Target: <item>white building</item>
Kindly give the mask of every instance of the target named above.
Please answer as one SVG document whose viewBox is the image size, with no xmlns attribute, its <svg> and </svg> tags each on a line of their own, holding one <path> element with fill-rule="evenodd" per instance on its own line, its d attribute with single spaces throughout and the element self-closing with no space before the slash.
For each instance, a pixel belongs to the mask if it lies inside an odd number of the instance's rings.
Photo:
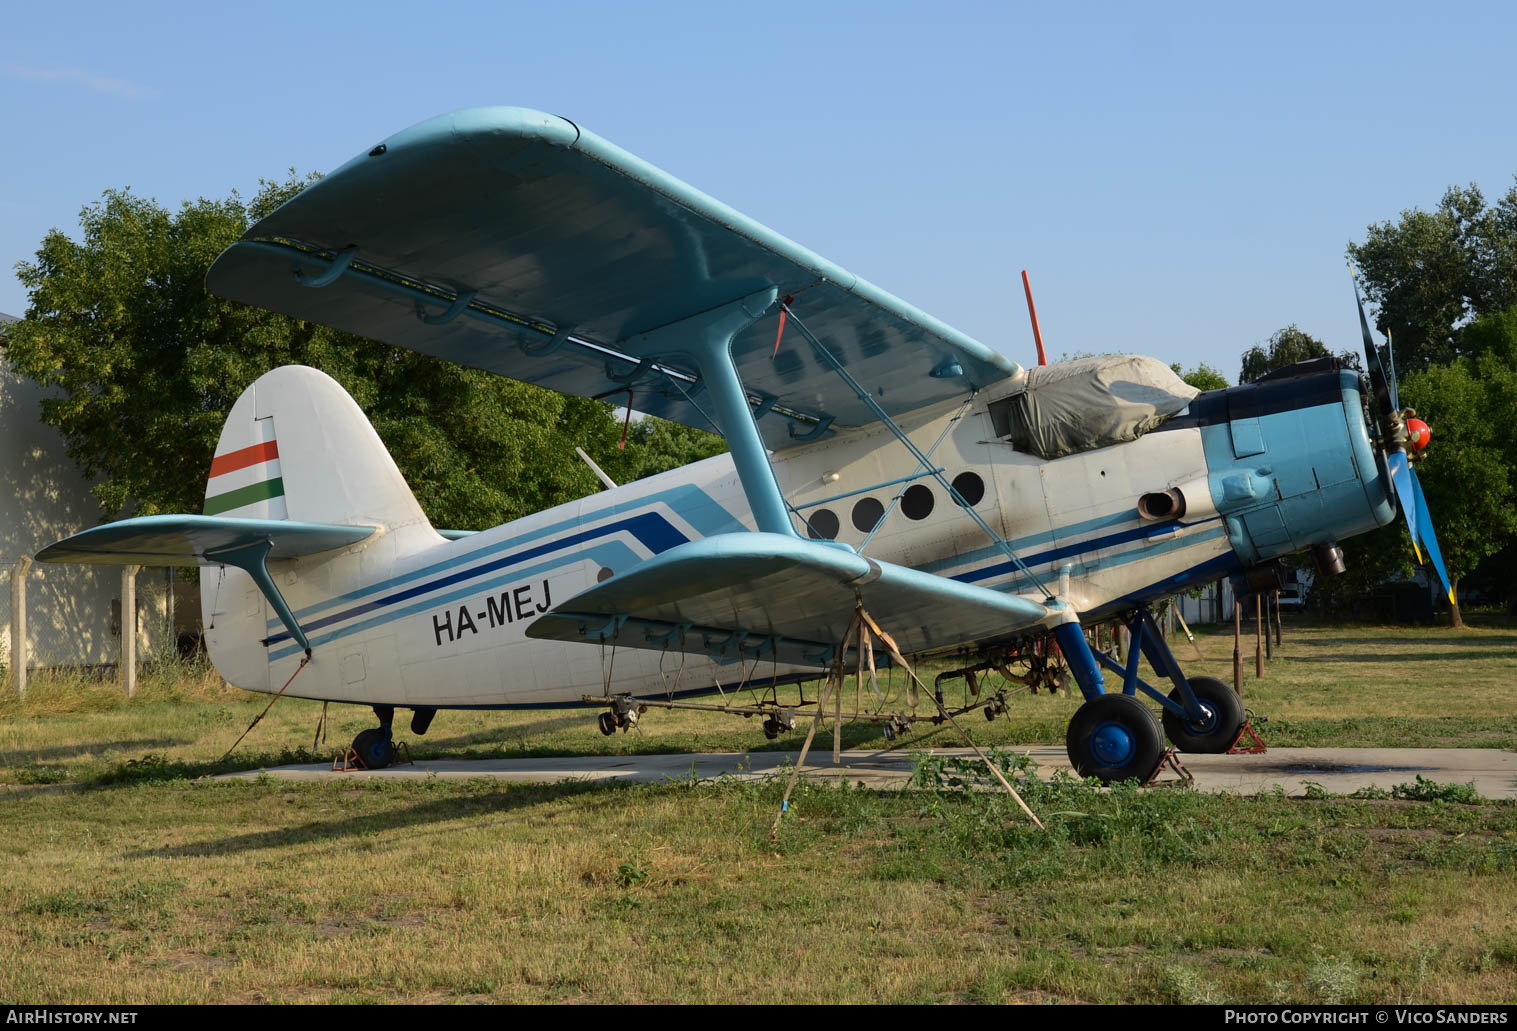
<svg viewBox="0 0 1517 1031">
<path fill-rule="evenodd" d="M 56 430 L 40 422 L 43 388 L 15 372 L 3 358 L 4 327 L 15 320 L 0 313 L 0 581 L 7 588 L 0 593 L 0 662 L 9 670 L 16 649 L 12 640 L 14 587 L 18 569 L 43 546 L 103 521 L 101 510 Z M 24 571 L 26 640 L 30 668 L 115 666 L 121 654 L 121 567 L 32 564 Z M 146 567 L 137 577 L 136 645 L 139 657 L 166 639 L 166 570 Z"/>
</svg>

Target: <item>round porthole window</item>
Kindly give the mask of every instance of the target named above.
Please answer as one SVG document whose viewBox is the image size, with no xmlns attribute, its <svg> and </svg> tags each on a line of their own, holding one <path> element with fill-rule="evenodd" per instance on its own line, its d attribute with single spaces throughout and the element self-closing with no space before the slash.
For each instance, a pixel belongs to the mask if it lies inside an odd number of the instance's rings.
<svg viewBox="0 0 1517 1031">
<path fill-rule="evenodd" d="M 872 497 L 866 497 L 861 499 L 854 505 L 851 516 L 852 522 L 855 528 L 862 533 L 868 533 L 879 523 L 884 513 L 884 506 L 880 501 Z"/>
<path fill-rule="evenodd" d="M 952 481 L 953 488 L 969 507 L 974 507 L 983 499 L 985 491 L 983 480 L 978 474 L 971 472 L 963 472 Z"/>
<path fill-rule="evenodd" d="M 931 489 L 922 484 L 914 484 L 906 490 L 902 498 L 901 509 L 908 519 L 918 521 L 927 518 L 933 510 L 935 502 L 935 498 Z"/>
<path fill-rule="evenodd" d="M 836 514 L 827 509 L 817 509 L 807 517 L 807 534 L 812 539 L 836 539 L 840 528 L 840 521 Z"/>
</svg>

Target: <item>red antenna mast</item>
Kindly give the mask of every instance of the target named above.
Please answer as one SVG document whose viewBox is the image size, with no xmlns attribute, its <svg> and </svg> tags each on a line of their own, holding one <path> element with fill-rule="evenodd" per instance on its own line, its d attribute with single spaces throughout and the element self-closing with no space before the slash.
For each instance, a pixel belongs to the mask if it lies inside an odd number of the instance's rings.
<svg viewBox="0 0 1517 1031">
<path fill-rule="evenodd" d="M 1048 364 L 1042 339 L 1035 307 L 1032 295 L 1027 271 L 1024 269 L 1021 274 L 1038 355 L 1038 362 L 1040 366 Z"/>
</svg>

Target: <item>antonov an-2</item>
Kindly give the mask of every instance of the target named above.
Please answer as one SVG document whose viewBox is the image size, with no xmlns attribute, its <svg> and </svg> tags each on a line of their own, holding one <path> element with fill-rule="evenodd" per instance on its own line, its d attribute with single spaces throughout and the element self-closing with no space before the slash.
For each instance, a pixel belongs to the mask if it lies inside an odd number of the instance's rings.
<svg viewBox="0 0 1517 1031">
<path fill-rule="evenodd" d="M 1169 739 L 1184 750 L 1226 751 L 1244 724 L 1239 700 L 1217 679 L 1185 677 L 1153 629 L 1148 603 L 1229 575 L 1244 589 L 1274 582 L 1279 557 L 1312 548 L 1326 569 L 1341 561 L 1336 542 L 1393 520 L 1399 493 L 1415 538 L 1437 553 L 1408 462 L 1406 423 L 1365 329 L 1369 379 L 1329 358 L 1285 369 L 1253 384 L 1199 394 L 1153 358 L 1106 356 L 1028 369 L 563 118 L 517 108 L 479 108 L 431 119 L 373 146 L 260 221 L 213 263 L 207 287 L 224 296 L 509 377 L 723 433 L 731 452 L 474 534 L 434 530 L 358 405 L 324 372 L 299 366 L 273 369 L 248 387 L 230 411 L 211 468 L 202 515 L 138 517 L 93 528 L 43 550 L 40 560 L 201 565 L 204 634 L 218 671 L 240 689 L 289 694 L 372 706 L 381 724 L 353 742 L 361 763 L 389 763 L 395 709 L 411 709 L 413 733 L 424 733 L 437 709 L 553 705 L 666 691 L 671 654 L 683 662 L 681 690 L 707 690 L 742 662 L 776 680 L 816 674 L 834 660 L 858 604 L 892 634 L 904 654 L 956 653 L 991 664 L 1038 638 L 1055 640 L 1086 700 L 1071 721 L 1067 743 L 1075 768 L 1106 780 L 1148 776 Z M 1088 647 L 1081 622 L 1123 617 L 1136 641 L 1127 668 Z M 1163 692 L 1136 676 L 1139 652 L 1173 688 Z M 1104 690 L 1101 662 L 1123 674 L 1123 691 Z"/>
</svg>

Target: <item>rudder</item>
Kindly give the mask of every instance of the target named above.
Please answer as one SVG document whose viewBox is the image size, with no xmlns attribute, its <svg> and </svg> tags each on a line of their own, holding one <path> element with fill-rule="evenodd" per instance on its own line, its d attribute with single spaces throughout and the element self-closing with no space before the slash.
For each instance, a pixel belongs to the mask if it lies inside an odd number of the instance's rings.
<svg viewBox="0 0 1517 1031">
<path fill-rule="evenodd" d="M 302 366 L 285 366 L 267 373 L 252 384 L 234 404 L 218 442 L 207 485 L 204 514 L 345 525 L 377 525 L 391 531 L 414 526 L 432 528 L 383 443 L 353 399 L 335 380 L 318 370 Z"/>
</svg>

